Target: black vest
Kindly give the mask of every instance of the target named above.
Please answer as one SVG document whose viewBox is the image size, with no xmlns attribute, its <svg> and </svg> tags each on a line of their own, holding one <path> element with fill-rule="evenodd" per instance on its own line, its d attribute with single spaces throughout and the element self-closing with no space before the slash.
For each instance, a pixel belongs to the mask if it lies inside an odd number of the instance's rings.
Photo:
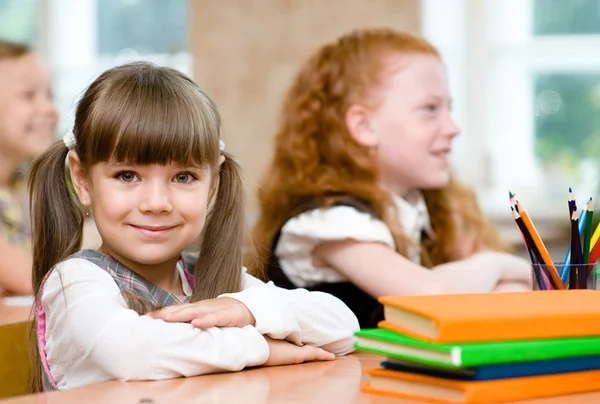
<svg viewBox="0 0 600 404">
<path fill-rule="evenodd" d="M 337 282 L 335 283 L 322 283 L 304 288 L 310 291 L 318 291 L 328 293 L 338 298 L 346 304 L 352 311 L 358 319 L 361 329 L 377 327 L 377 323 L 383 319 L 383 307 L 378 301 L 350 282 Z M 299 287 L 292 283 L 282 270 L 278 259 L 275 252 L 280 236 L 281 228 L 274 236 L 268 264 L 267 273 L 268 278 L 277 286 L 288 289 L 294 289 Z M 377 217 L 369 206 L 363 202 L 352 198 L 343 198 L 331 206 L 349 206 L 361 212 L 368 213 Z M 300 213 L 315 209 L 320 206 L 316 203 L 305 206 Z"/>
</svg>

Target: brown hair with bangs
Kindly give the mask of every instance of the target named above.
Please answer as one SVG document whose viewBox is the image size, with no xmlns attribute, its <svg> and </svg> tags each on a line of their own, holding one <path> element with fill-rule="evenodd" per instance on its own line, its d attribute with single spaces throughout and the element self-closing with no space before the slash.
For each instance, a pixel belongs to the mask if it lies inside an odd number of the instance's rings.
<svg viewBox="0 0 600 404">
<path fill-rule="evenodd" d="M 274 156 L 258 188 L 259 218 L 252 232 L 252 241 L 256 254 L 248 257 L 247 265 L 254 274 L 263 274 L 271 255 L 275 235 L 288 220 L 302 212 L 305 206 L 317 203 L 324 207 L 336 202 L 335 195 L 350 196 L 369 206 L 390 228 L 400 254 L 406 254 L 409 241 L 404 234 L 390 194 L 379 185 L 375 161 L 370 150 L 360 144 L 349 134 L 345 121 L 346 110 L 355 103 L 377 103 L 377 93 L 389 75 L 389 56 L 407 54 L 427 54 L 439 58 L 439 52 L 424 39 L 407 33 L 384 28 L 355 30 L 320 48 L 301 68 L 285 97 L 275 138 Z M 473 192 L 453 178 L 445 188 L 423 191 L 436 237 L 422 243 L 422 263 L 428 267 L 456 259 L 457 222 L 484 247 L 497 250 L 505 249 L 497 234 L 479 209 Z"/>
<path fill-rule="evenodd" d="M 225 160 L 219 169 L 220 116 L 213 102 L 194 82 L 176 70 L 143 62 L 139 62 L 113 68 L 100 75 L 85 92 L 77 107 L 73 131 L 76 141 L 75 150 L 85 170 L 100 162 L 115 161 L 133 164 L 165 164 L 172 163 L 211 167 L 218 176 L 217 195 L 200 236 L 202 240 L 199 256 L 195 265 L 192 301 L 213 298 L 224 293 L 238 292 L 241 288 L 242 242 L 244 226 L 244 200 L 239 165 L 224 151 Z M 54 266 L 81 249 L 83 228 L 83 209 L 70 189 L 65 170 L 65 160 L 69 151 L 63 141 L 58 141 L 32 163 L 29 181 L 33 242 L 33 285 L 37 303 L 39 291 L 44 278 Z M 41 391 L 41 361 L 35 348 L 32 391 Z M 125 298 L 132 309 L 153 308 L 148 304 L 139 304 L 141 298 L 126 294 Z M 34 333 L 30 345 L 38 347 Z"/>
</svg>

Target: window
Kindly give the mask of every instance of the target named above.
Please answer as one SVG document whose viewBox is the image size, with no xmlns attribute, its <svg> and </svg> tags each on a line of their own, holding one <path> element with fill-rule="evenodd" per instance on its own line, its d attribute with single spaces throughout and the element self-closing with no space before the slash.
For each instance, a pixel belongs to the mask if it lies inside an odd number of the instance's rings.
<svg viewBox="0 0 600 404">
<path fill-rule="evenodd" d="M 141 55 L 164 54 L 175 54 L 187 51 L 188 35 L 186 28 L 187 4 L 185 0 L 98 0 L 98 53 L 103 56 L 110 56 L 118 54 L 125 49 L 130 49 Z"/>
<path fill-rule="evenodd" d="M 534 0 L 533 23 L 533 34 L 537 36 L 548 35 L 565 35 L 600 34 L 600 2 L 597 0 Z"/>
<path fill-rule="evenodd" d="M 455 144 L 455 164 L 458 174 L 476 187 L 483 207 L 489 215 L 508 219 L 508 189 L 514 190 L 536 217 L 552 219 L 565 217 L 568 187 L 573 187 L 580 207 L 589 197 L 598 195 L 600 180 L 600 40 L 600 0 L 490 0 L 480 1 L 458 0 L 423 0 L 423 19 L 424 35 L 439 48 L 448 66 L 451 89 L 457 106 L 456 119 L 464 131 Z"/>
<path fill-rule="evenodd" d="M 62 113 L 60 128 L 61 133 L 72 125 L 75 106 L 82 92 L 98 74 L 112 66 L 138 60 L 145 60 L 176 68 L 190 75 L 191 65 L 187 43 L 188 34 L 187 27 L 187 0 L 39 0 L 47 2 L 48 12 L 46 26 L 48 37 L 48 55 L 54 74 L 56 99 Z"/>
<path fill-rule="evenodd" d="M 0 38 L 17 42 L 23 42 L 33 46 L 36 35 L 36 0 L 0 0 Z"/>
<path fill-rule="evenodd" d="M 0 0 L 0 37 L 26 42 L 37 48 L 47 61 L 52 74 L 55 99 L 61 113 L 59 128 L 60 134 L 70 128 L 73 122 L 74 109 L 81 94 L 94 78 L 103 71 L 113 66 L 136 60 L 146 60 L 178 69 L 187 74 L 191 74 L 191 59 L 188 53 L 187 0 Z"/>
</svg>

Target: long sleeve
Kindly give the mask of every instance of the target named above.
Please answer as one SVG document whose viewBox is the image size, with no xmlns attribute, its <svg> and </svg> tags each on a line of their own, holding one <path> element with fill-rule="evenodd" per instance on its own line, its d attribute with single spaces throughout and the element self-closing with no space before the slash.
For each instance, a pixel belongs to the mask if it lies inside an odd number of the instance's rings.
<svg viewBox="0 0 600 404">
<path fill-rule="evenodd" d="M 237 293 L 221 295 L 236 299 L 245 304 L 255 317 L 256 322 L 255 326 L 258 331 L 275 339 L 284 339 L 299 345 L 305 344 L 320 347 L 337 355 L 343 355 L 353 351 L 354 334 L 359 328 L 358 320 L 349 308 L 339 299 L 331 295 L 320 292 L 310 292 L 305 289 L 299 289 L 289 290 L 277 287 L 271 282 L 266 284 L 244 272 L 243 285 L 243 290 Z"/>
<path fill-rule="evenodd" d="M 212 328 L 201 330 L 185 323 L 168 323 L 145 316 L 140 316 L 132 310 L 128 309 L 118 287 L 110 275 L 85 259 L 70 259 L 60 264 L 48 278 L 41 298 L 46 317 L 46 354 L 52 376 L 61 389 L 114 379 L 125 380 L 153 380 L 225 371 L 236 371 L 248 366 L 262 365 L 269 357 L 269 348 L 262 334 L 251 326 L 240 328 Z"/>
</svg>

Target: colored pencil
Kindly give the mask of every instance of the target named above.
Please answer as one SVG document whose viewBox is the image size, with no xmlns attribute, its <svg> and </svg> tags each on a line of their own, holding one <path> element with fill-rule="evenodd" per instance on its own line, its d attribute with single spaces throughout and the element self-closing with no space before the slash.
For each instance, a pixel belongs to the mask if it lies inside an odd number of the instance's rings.
<svg viewBox="0 0 600 404">
<path fill-rule="evenodd" d="M 595 265 L 597 260 L 600 255 L 600 243 L 596 243 L 590 254 L 589 260 L 589 264 L 593 267 L 593 265 Z"/>
<path fill-rule="evenodd" d="M 570 186 L 569 188 L 568 202 L 569 212 L 569 216 L 571 219 L 572 214 L 576 207 L 576 203 L 574 195 Z"/>
<path fill-rule="evenodd" d="M 578 224 L 579 220 L 578 213 L 576 207 L 572 213 L 571 220 L 571 248 L 570 265 L 566 266 L 568 268 L 569 278 L 569 289 L 575 289 L 579 288 L 579 284 L 578 279 L 580 263 L 579 258 L 581 255 L 581 243 Z"/>
<path fill-rule="evenodd" d="M 593 211 L 593 202 L 591 197 L 586 207 L 585 227 L 584 230 L 582 252 L 583 256 L 582 259 L 582 264 L 588 264 L 590 255 L 590 249 L 592 233 Z"/>
<path fill-rule="evenodd" d="M 563 262 L 563 268 L 561 272 L 561 278 L 566 285 L 566 279 L 568 275 L 569 264 L 571 260 L 571 249 L 569 245 L 565 258 Z M 582 210 L 579 219 L 579 231 L 580 237 L 584 233 L 585 219 L 587 212 L 587 204 L 586 209 Z M 576 205 L 575 208 L 576 211 Z"/>
<path fill-rule="evenodd" d="M 598 243 L 599 238 L 600 240 L 600 222 L 596 227 L 591 239 L 590 247 L 591 251 Z"/>
<path fill-rule="evenodd" d="M 528 249 L 535 258 L 534 258 L 536 262 L 532 262 L 532 267 L 536 277 L 536 281 L 540 290 L 554 289 L 547 273 L 547 269 L 543 264 L 543 259 L 532 238 L 521 216 L 517 210 L 511 207 L 513 217 L 522 235 L 525 244 Z"/>
<path fill-rule="evenodd" d="M 517 200 L 517 205 L 519 212 L 518 212 L 522 219 L 531 237 L 541 256 L 542 260 L 540 263 L 546 265 L 553 285 L 557 289 L 564 290 L 565 287 L 556 269 L 548 251 L 529 216 L 520 201 Z"/>
<path fill-rule="evenodd" d="M 525 248 L 527 251 L 531 260 L 532 264 L 537 264 L 538 262 L 537 258 L 532 249 L 529 245 L 533 245 L 533 243 L 528 243 L 526 240 L 522 230 L 520 228 L 521 237 L 524 243 Z M 511 207 L 511 210 L 515 210 L 518 214 L 518 208 L 516 202 L 516 195 L 512 192 L 509 189 L 509 199 Z"/>
</svg>

